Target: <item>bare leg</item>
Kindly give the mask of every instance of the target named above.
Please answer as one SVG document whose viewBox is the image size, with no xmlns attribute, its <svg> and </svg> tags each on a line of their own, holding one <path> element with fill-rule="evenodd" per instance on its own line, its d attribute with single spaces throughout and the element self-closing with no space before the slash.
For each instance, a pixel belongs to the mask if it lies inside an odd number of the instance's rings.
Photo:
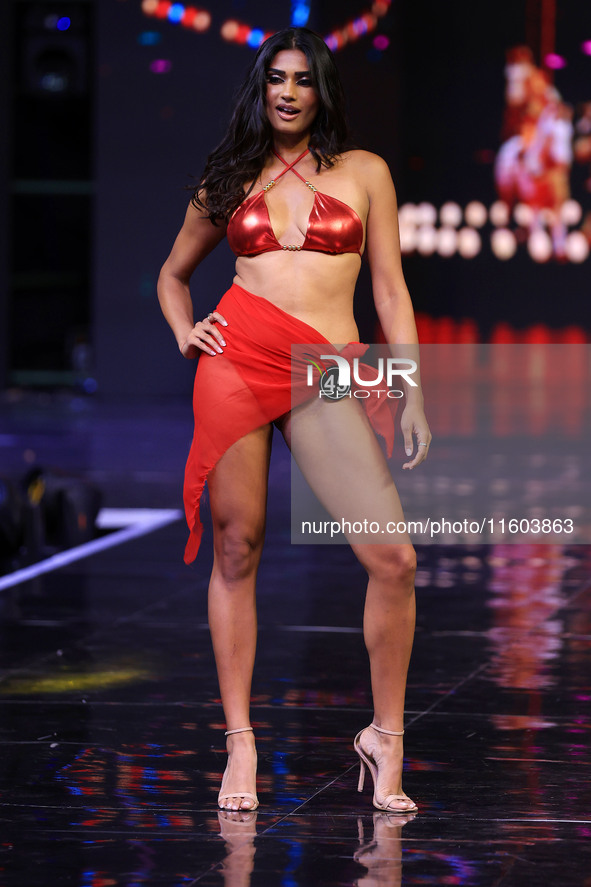
<svg viewBox="0 0 591 887">
<path fill-rule="evenodd" d="M 298 464 L 313 490 L 334 518 L 351 521 L 374 521 L 385 527 L 389 521 L 403 522 L 403 512 L 397 492 L 376 439 L 358 404 L 352 403 L 326 404 L 311 401 L 284 421 L 282 430 Z M 369 577 L 364 616 L 364 635 L 370 662 L 375 724 L 391 731 L 402 731 L 407 673 L 414 635 L 415 617 L 414 577 L 416 568 L 415 553 L 407 534 L 399 533 L 377 543 L 366 534 L 348 536 L 355 554 L 366 569 Z M 402 794 L 403 737 L 385 735 L 367 727 L 362 736 L 362 746 L 378 766 L 376 799 L 381 802 L 386 796 Z M 410 801 L 392 800 L 387 809 L 404 811 L 414 806 Z"/>
<path fill-rule="evenodd" d="M 243 437 L 226 452 L 208 478 L 208 485 L 214 533 L 214 562 L 209 588 L 209 622 L 223 707 L 228 731 L 250 725 L 250 693 L 256 646 L 257 627 L 255 585 L 264 538 L 268 472 L 272 428 L 266 426 Z M 231 810 L 252 809 L 256 804 L 250 799 L 239 795 L 240 791 L 256 794 L 254 774 L 256 770 L 256 755 L 253 732 L 237 733 L 227 737 L 228 767 L 224 779 L 224 799 L 219 805 Z"/>
<path fill-rule="evenodd" d="M 415 606 L 414 579 L 416 564 L 414 549 L 409 543 L 390 546 L 352 546 L 360 561 L 366 567 L 369 576 L 364 613 L 364 637 L 370 660 L 371 677 L 374 706 L 374 723 L 390 731 L 402 731 L 404 727 L 404 705 L 407 675 L 415 628 Z M 375 792 L 378 801 L 391 794 L 402 795 L 403 737 L 386 735 L 369 728 L 363 732 L 362 745 L 378 765 L 379 774 Z M 401 800 L 390 802 L 389 808 L 404 810 L 414 805 Z"/>
</svg>

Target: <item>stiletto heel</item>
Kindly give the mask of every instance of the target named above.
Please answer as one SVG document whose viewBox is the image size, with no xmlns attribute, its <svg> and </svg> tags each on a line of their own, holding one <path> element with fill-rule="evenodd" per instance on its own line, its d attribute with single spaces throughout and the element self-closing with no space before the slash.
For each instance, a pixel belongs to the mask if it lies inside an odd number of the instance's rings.
<svg viewBox="0 0 591 887">
<path fill-rule="evenodd" d="M 218 806 L 223 810 L 228 810 L 233 811 L 232 807 L 227 806 L 228 799 L 238 799 L 239 806 L 245 800 L 252 802 L 252 806 L 248 807 L 237 807 L 238 811 L 250 812 L 256 810 L 259 805 L 257 796 L 251 792 L 243 791 L 228 793 L 224 793 L 224 788 L 231 756 L 229 755 L 227 765 L 222 778 L 222 782 L 218 798 Z M 246 727 L 225 731 L 225 737 L 234 734 L 248 732 L 254 732 L 252 727 Z M 255 764 L 255 783 L 256 781 L 256 762 Z"/>
<path fill-rule="evenodd" d="M 363 760 L 360 755 L 360 771 L 358 785 L 358 793 L 363 791 L 365 775 L 365 765 Z"/>
<path fill-rule="evenodd" d="M 361 737 L 364 730 L 361 730 L 354 739 L 354 748 L 360 758 L 360 773 L 358 787 L 359 793 L 363 790 L 366 766 L 371 775 L 374 787 L 373 798 L 373 804 L 376 809 L 393 813 L 405 814 L 414 812 L 419 809 L 409 797 L 403 794 L 389 794 L 382 801 L 378 800 L 376 794 L 378 778 L 378 767 L 376 762 L 370 754 L 361 746 Z M 405 731 L 392 731 L 379 727 L 373 723 L 368 725 L 379 733 L 395 736 L 403 736 Z M 394 801 L 407 801 L 411 805 L 403 808 L 388 806 Z"/>
</svg>

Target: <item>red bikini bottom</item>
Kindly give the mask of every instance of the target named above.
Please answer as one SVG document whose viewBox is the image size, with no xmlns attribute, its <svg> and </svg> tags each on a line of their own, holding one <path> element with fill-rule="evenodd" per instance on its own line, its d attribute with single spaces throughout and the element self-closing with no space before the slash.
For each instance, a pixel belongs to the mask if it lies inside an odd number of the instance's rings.
<svg viewBox="0 0 591 887">
<path fill-rule="evenodd" d="M 185 563 L 191 563 L 197 555 L 203 529 L 199 514 L 199 503 L 208 474 L 228 448 L 251 431 L 273 422 L 297 405 L 317 395 L 317 388 L 308 387 L 306 372 L 308 362 L 301 361 L 300 371 L 293 372 L 292 345 L 322 346 L 307 352 L 317 361 L 320 354 L 334 349 L 327 339 L 311 326 L 282 310 L 266 299 L 255 295 L 234 284 L 223 296 L 216 309 L 228 322 L 227 328 L 220 325 L 226 345 L 223 354 L 209 355 L 203 352 L 199 357 L 195 380 L 193 401 L 195 422 L 194 435 L 185 470 L 184 497 L 185 512 L 190 533 L 185 552 Z M 384 399 L 361 400 L 374 430 L 384 439 L 388 456 L 392 453 L 394 430 L 392 402 Z M 347 348 L 347 356 L 361 356 L 368 346 L 352 342 Z"/>
</svg>

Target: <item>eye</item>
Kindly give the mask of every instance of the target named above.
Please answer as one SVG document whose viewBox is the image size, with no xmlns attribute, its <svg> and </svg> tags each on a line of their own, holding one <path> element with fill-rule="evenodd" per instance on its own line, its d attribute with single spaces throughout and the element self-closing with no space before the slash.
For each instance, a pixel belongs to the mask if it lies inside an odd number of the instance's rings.
<svg viewBox="0 0 591 887">
<path fill-rule="evenodd" d="M 279 84 L 283 82 L 281 77 L 279 75 L 275 74 L 267 74 L 267 83 L 274 85 Z"/>
<path fill-rule="evenodd" d="M 310 78 L 301 78 L 301 79 L 297 81 L 300 86 L 308 87 L 312 87 L 312 82 Z"/>
</svg>

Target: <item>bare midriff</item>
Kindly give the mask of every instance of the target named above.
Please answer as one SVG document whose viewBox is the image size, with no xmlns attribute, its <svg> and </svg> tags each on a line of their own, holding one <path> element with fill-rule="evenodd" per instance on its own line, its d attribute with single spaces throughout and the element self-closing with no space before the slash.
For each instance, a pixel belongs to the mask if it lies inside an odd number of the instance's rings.
<svg viewBox="0 0 591 887">
<path fill-rule="evenodd" d="M 255 295 L 265 298 L 281 309 L 313 327 L 331 342 L 336 344 L 358 341 L 358 332 L 353 313 L 353 301 L 354 291 L 361 264 L 360 256 L 355 253 L 332 255 L 309 251 L 282 251 L 266 252 L 256 257 L 239 257 L 236 261 L 236 274 L 234 282 Z"/>
</svg>

